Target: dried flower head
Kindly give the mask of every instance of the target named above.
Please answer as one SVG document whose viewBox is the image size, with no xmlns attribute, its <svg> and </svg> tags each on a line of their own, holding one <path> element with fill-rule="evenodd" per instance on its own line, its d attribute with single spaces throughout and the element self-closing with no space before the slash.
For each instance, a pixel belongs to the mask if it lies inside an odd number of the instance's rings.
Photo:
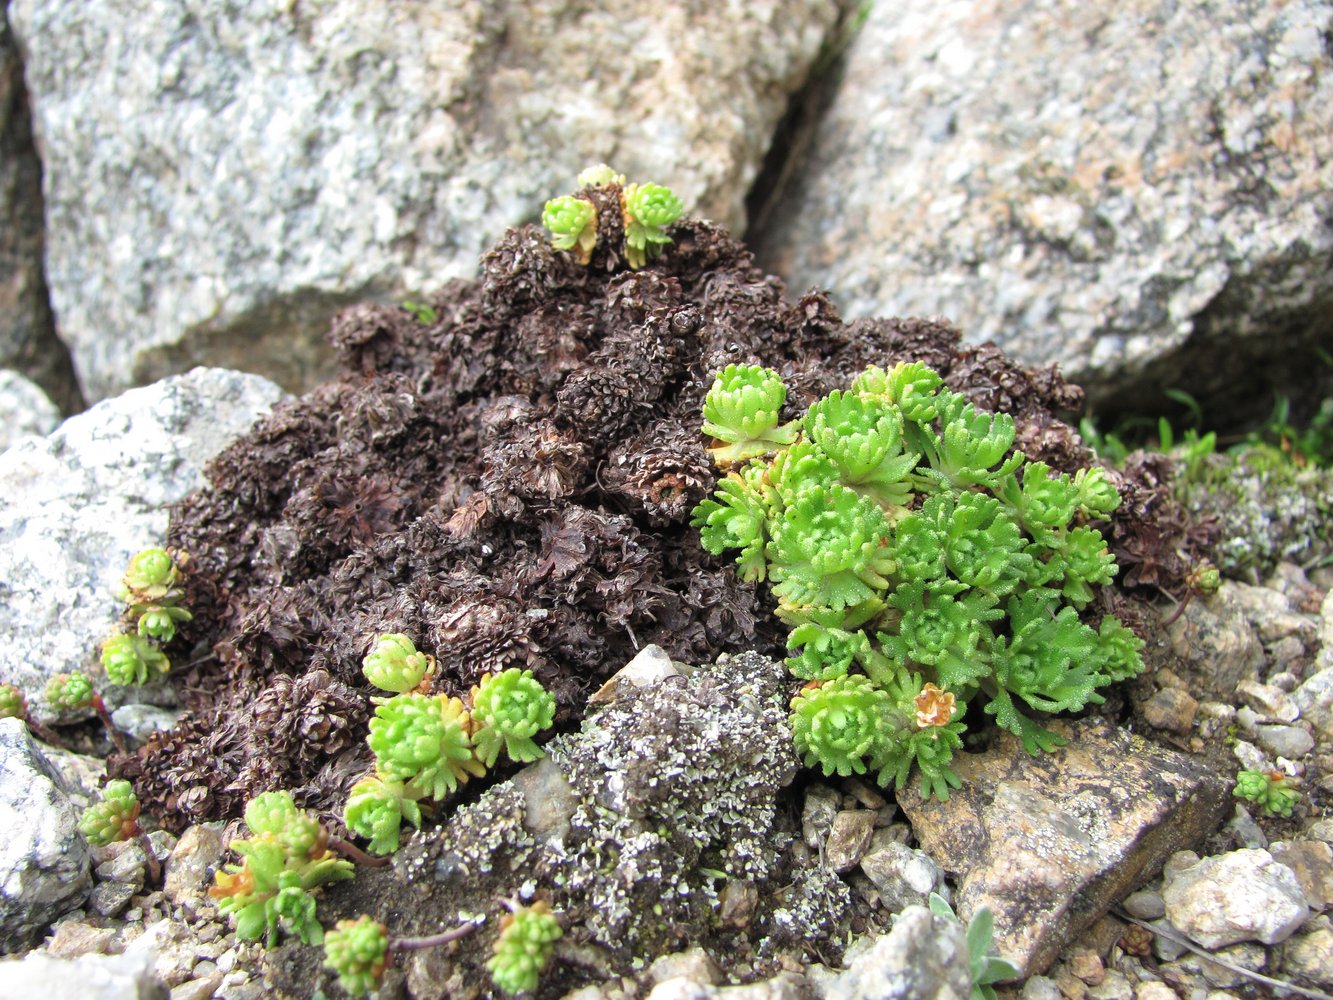
<svg viewBox="0 0 1333 1000">
<path fill-rule="evenodd" d="M 951 722 L 955 709 L 956 698 L 953 693 L 943 690 L 932 683 L 926 683 L 919 694 L 914 699 L 916 724 L 921 728 L 944 726 Z"/>
</svg>

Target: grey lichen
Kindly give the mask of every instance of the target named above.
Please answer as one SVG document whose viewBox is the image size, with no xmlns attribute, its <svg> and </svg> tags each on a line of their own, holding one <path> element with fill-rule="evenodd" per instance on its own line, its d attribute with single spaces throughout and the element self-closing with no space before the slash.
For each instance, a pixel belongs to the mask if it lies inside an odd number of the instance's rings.
<svg viewBox="0 0 1333 1000">
<path fill-rule="evenodd" d="M 1179 482 L 1178 495 L 1196 517 L 1217 519 L 1221 532 L 1212 559 L 1225 574 L 1259 581 L 1281 560 L 1309 566 L 1333 557 L 1333 470 L 1299 466 L 1280 450 L 1266 445 L 1256 445 L 1236 451 L 1208 457 Z"/>
</svg>

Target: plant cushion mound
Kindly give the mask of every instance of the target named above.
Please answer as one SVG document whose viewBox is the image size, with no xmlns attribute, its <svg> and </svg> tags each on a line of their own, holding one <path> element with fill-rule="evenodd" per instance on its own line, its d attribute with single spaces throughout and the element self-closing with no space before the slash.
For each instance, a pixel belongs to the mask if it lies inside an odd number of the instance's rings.
<svg viewBox="0 0 1333 1000">
<path fill-rule="evenodd" d="M 375 762 L 366 741 L 376 691 L 361 670 L 374 636 L 404 634 L 437 660 L 429 691 L 461 697 L 486 674 L 529 669 L 555 700 L 555 724 L 571 724 L 585 708 L 586 693 L 650 642 L 683 662 L 703 662 L 746 647 L 785 657 L 788 626 L 772 616 L 766 550 L 775 539 L 758 526 L 746 491 L 780 490 L 755 481 L 717 498 L 703 545 L 689 527 L 692 512 L 715 491 L 718 476 L 698 419 L 717 372 L 729 364 L 769 365 L 788 387 L 772 435 L 812 403 L 879 366 L 900 421 L 937 409 L 944 388 L 968 393 L 978 425 L 997 408 L 1015 415 L 1015 446 L 1059 472 L 1074 474 L 1090 462 L 1075 433 L 1052 414 L 1077 405 L 1078 394 L 1051 373 L 1026 370 L 988 348 L 961 347 L 956 329 L 918 319 L 842 322 L 828 298 L 816 293 L 792 301 L 721 228 L 685 216 L 664 224 L 644 206 L 639 224 L 663 224 L 671 243 L 644 242 L 644 268 L 626 266 L 623 181 L 608 171 L 574 194 L 595 205 L 598 236 L 586 264 L 537 225 L 510 230 L 483 256 L 477 280 L 450 282 L 421 309 L 359 304 L 340 313 L 329 335 L 343 366 L 338 377 L 280 406 L 210 463 L 206 485 L 171 511 L 168 547 L 191 554 L 178 582 L 194 620 L 178 623 L 177 642 L 216 652 L 216 659 L 190 664 L 180 690 L 186 714 L 132 757 L 113 757 L 111 773 L 132 780 L 145 808 L 170 829 L 239 815 L 250 796 L 280 786 L 317 814 L 342 815 L 350 776 L 370 774 Z M 905 529 L 861 504 L 840 500 L 863 530 L 828 587 L 811 573 L 826 557 L 782 536 L 792 555 L 774 580 L 794 600 L 819 597 L 842 616 L 821 626 L 854 632 L 848 617 L 879 612 L 861 599 L 902 553 Z M 836 461 L 855 465 L 890 498 L 903 482 L 894 463 L 925 448 L 870 417 L 860 444 L 835 458 L 814 450 L 794 456 L 782 492 L 828 481 Z M 1146 503 L 1125 515 L 1125 539 L 1160 508 Z M 857 673 L 887 654 L 872 644 L 853 653 Z M 914 371 L 895 370 L 899 361 L 923 363 Z M 733 567 L 738 542 L 749 561 Z"/>
</svg>

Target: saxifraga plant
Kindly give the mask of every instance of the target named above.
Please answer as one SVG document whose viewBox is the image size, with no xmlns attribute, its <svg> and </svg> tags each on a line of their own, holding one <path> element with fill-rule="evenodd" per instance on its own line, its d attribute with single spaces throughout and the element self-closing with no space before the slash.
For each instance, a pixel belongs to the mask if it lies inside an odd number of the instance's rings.
<svg viewBox="0 0 1333 1000">
<path fill-rule="evenodd" d="M 1094 628 L 1079 617 L 1099 586 L 1110 583 L 1118 568 L 1094 522 L 1108 517 L 1121 500 L 1100 467 L 1065 476 L 1012 450 L 1016 430 L 1011 416 L 980 412 L 925 365 L 905 362 L 889 371 L 871 366 L 852 385 L 813 404 L 801 420 L 780 422 L 786 389 L 776 371 L 734 364 L 720 372 L 702 408 L 717 464 L 730 470 L 712 497 L 697 505 L 692 521 L 710 553 L 735 550 L 741 577 L 771 584 L 779 617 L 790 626 L 788 668 L 810 684 L 792 701 L 794 738 L 808 765 L 844 775 L 875 771 L 880 784 L 902 788 L 915 768 L 924 794 L 944 799 L 959 780 L 948 764 L 962 743 L 964 708 L 975 698 L 1033 754 L 1062 742 L 1027 714 L 1075 711 L 1103 699 L 1096 689 L 1142 672 L 1141 640 L 1110 615 Z"/>
<path fill-rule="evenodd" d="M 364 914 L 356 920 L 341 920 L 324 936 L 325 966 L 338 973 L 340 986 L 352 996 L 366 995 L 378 989 L 395 953 L 432 947 L 458 940 L 476 930 L 481 921 L 473 920 L 436 935 L 417 938 L 404 937 L 390 938 L 387 927 Z"/>
<path fill-rule="evenodd" d="M 529 671 L 513 668 L 494 675 L 486 674 L 470 693 L 470 705 L 444 694 L 430 695 L 422 693 L 434 671 L 434 659 L 418 650 L 408 635 L 393 633 L 377 637 L 363 663 L 363 674 L 380 689 L 397 693 L 393 698 L 378 699 L 368 741 L 376 761 L 376 773 L 361 779 L 351 788 L 343 819 L 351 831 L 369 840 L 371 852 L 386 854 L 398 850 L 403 820 L 420 827 L 423 800 L 443 800 L 471 777 L 482 777 L 496 762 L 502 749 L 515 763 L 535 760 L 543 754 L 532 737 L 553 724 L 556 703 Z"/>
<path fill-rule="evenodd" d="M 624 236 L 624 256 L 631 269 L 641 269 L 671 241 L 665 229 L 680 218 L 684 204 L 666 187 L 653 183 L 627 185 L 624 177 L 603 164 L 580 172 L 578 182 L 582 188 L 607 188 L 617 193 L 621 212 Z M 549 200 L 545 205 L 542 217 L 543 224 L 552 235 L 552 246 L 558 250 L 575 252 L 579 263 L 587 266 L 598 241 L 598 206 L 588 199 L 566 195 Z"/>
<path fill-rule="evenodd" d="M 175 637 L 178 624 L 190 621 L 193 615 L 179 604 L 183 596 L 180 586 L 180 567 L 175 557 L 163 547 L 151 547 L 137 553 L 130 561 L 116 594 L 127 603 L 125 614 L 128 626 L 105 639 L 101 648 L 101 663 L 109 681 L 119 686 L 141 686 L 157 675 L 165 675 L 170 669 L 170 661 L 155 643 L 169 644 Z"/>
<path fill-rule="evenodd" d="M 1237 772 L 1237 781 L 1232 794 L 1251 802 L 1270 816 L 1291 817 L 1295 805 L 1301 794 L 1290 785 L 1287 775 L 1280 771 L 1264 771 L 1243 769 Z"/>
<path fill-rule="evenodd" d="M 140 805 L 130 783 L 126 780 L 116 779 L 108 782 L 103 790 L 103 799 L 85 809 L 79 824 L 80 831 L 89 843 L 96 846 L 105 846 L 118 841 L 137 839 L 143 852 L 150 882 L 160 883 L 161 868 L 150 841 L 139 823 Z"/>
<path fill-rule="evenodd" d="M 553 952 L 555 943 L 563 934 L 560 924 L 545 902 L 539 901 L 529 906 L 517 906 L 502 918 L 500 933 L 495 943 L 493 957 L 487 962 L 495 986 L 507 994 L 535 991 Z"/>
<path fill-rule="evenodd" d="M 267 948 L 277 944 L 280 928 L 298 936 L 307 944 L 321 944 L 324 930 L 316 918 L 315 888 L 325 883 L 354 877 L 353 863 L 335 856 L 329 848 L 330 834 L 315 817 L 296 807 L 289 791 L 261 793 L 247 804 L 244 816 L 252 837 L 232 841 L 231 847 L 242 857 L 241 865 L 226 865 L 216 873 L 209 895 L 218 901 L 218 911 L 234 915 L 237 938 L 251 942 L 264 937 Z"/>
</svg>

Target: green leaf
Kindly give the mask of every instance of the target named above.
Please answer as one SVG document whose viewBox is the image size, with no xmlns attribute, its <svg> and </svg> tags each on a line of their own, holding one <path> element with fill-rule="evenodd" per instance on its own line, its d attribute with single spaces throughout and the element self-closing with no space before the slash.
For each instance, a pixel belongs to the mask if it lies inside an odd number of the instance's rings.
<svg viewBox="0 0 1333 1000">
<path fill-rule="evenodd" d="M 966 937 L 969 957 L 974 968 L 983 963 L 991 946 L 993 934 L 993 914 L 988 906 L 983 905 L 976 910 L 969 921 L 966 931 Z"/>
</svg>

